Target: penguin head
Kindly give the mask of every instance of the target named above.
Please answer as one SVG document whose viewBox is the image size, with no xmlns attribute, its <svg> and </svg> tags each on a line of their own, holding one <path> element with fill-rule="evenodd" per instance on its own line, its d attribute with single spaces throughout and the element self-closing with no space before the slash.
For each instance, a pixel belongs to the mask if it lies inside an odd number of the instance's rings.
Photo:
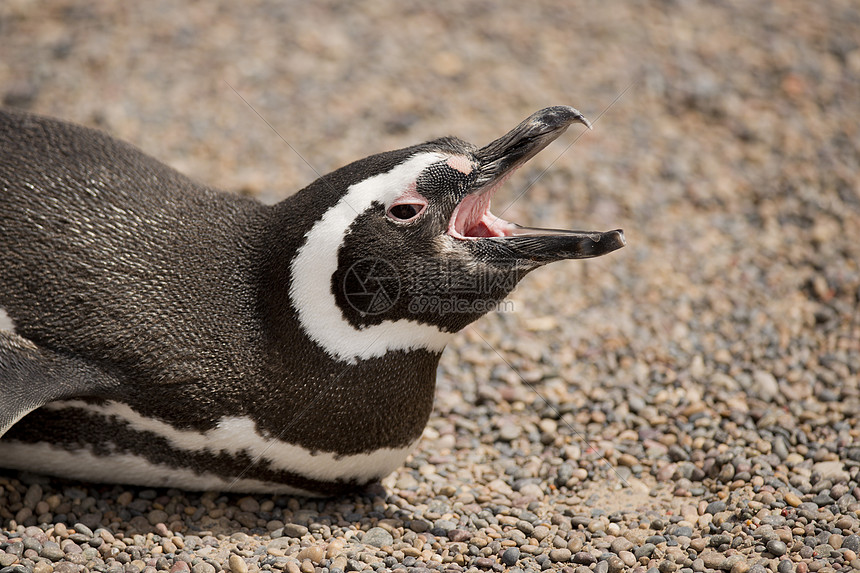
<svg viewBox="0 0 860 573">
<path fill-rule="evenodd" d="M 314 307 L 315 318 L 328 306 L 332 321 L 325 321 L 331 335 L 333 322 L 346 322 L 355 333 L 364 333 L 369 344 L 369 330 L 399 325 L 399 335 L 409 338 L 407 325 L 426 332 L 422 340 L 435 339 L 423 347 L 444 346 L 445 334 L 456 332 L 497 306 L 527 273 L 552 261 L 601 256 L 625 245 L 622 230 L 603 232 L 560 231 L 520 226 L 491 214 L 490 203 L 495 191 L 517 169 L 565 131 L 575 121 L 591 126 L 575 108 L 558 106 L 536 112 L 504 136 L 481 148 L 455 138 L 444 138 L 396 151 L 366 157 L 321 178 L 302 193 L 312 194 L 327 207 L 307 234 L 292 263 L 291 292 L 295 307 Z M 386 348 L 392 348 L 393 330 L 386 328 Z M 350 356 L 364 356 L 357 351 Z"/>
</svg>

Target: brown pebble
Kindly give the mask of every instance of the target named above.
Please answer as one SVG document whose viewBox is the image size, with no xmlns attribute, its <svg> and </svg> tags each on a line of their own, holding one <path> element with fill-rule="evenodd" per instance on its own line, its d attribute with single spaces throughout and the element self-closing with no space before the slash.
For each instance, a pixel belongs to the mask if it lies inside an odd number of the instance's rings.
<svg viewBox="0 0 860 573">
<path fill-rule="evenodd" d="M 239 509 L 244 512 L 248 512 L 255 513 L 260 510 L 260 505 L 258 501 L 253 497 L 243 497 L 238 503 Z"/>
<path fill-rule="evenodd" d="M 248 573 L 248 567 L 245 561 L 239 555 L 235 554 L 231 554 L 228 561 L 229 566 L 232 573 Z"/>
<path fill-rule="evenodd" d="M 343 541 L 340 539 L 335 539 L 327 546 L 326 551 L 326 558 L 331 559 L 335 558 L 343 551 L 344 545 Z"/>
<path fill-rule="evenodd" d="M 297 554 L 297 559 L 302 560 L 309 560 L 318 565 L 325 557 L 325 551 L 322 546 L 314 545 L 303 549 Z"/>
<path fill-rule="evenodd" d="M 677 470 L 677 464 L 673 463 L 669 463 L 658 470 L 656 477 L 658 481 L 663 482 L 669 481 L 674 475 Z"/>
<path fill-rule="evenodd" d="M 798 496 L 792 492 L 786 492 L 784 495 L 784 499 L 786 503 L 787 503 L 793 507 L 798 507 L 802 502 Z"/>
<path fill-rule="evenodd" d="M 532 535 L 538 542 L 543 541 L 549 535 L 551 530 L 547 527 L 543 525 L 539 525 L 534 528 Z"/>
<path fill-rule="evenodd" d="M 720 569 L 723 563 L 726 559 L 724 555 L 716 551 L 706 551 L 701 554 L 701 558 L 706 567 L 713 569 Z"/>
<path fill-rule="evenodd" d="M 621 551 L 617 556 L 621 559 L 625 566 L 629 567 L 633 567 L 636 563 L 636 559 L 634 553 L 627 551 Z"/>
<path fill-rule="evenodd" d="M 162 542 L 161 546 L 165 554 L 166 553 L 176 553 L 178 549 L 176 545 L 170 540 L 166 540 Z"/>
<path fill-rule="evenodd" d="M 175 573 L 190 572 L 191 568 L 187 562 L 181 560 L 177 560 L 170 569 L 170 573 Z"/>
<path fill-rule="evenodd" d="M 162 510 L 155 509 L 151 511 L 147 516 L 149 523 L 154 526 L 156 524 L 165 522 L 169 517 L 167 513 Z"/>
<path fill-rule="evenodd" d="M 467 541 L 472 538 L 472 534 L 468 531 L 456 529 L 449 530 L 447 535 L 451 542 L 460 542 Z"/>
<path fill-rule="evenodd" d="M 627 565 L 619 556 L 614 555 L 607 560 L 608 566 L 608 570 L 612 573 L 619 573 L 624 570 Z"/>
<path fill-rule="evenodd" d="M 315 568 L 313 563 L 310 559 L 306 559 L 301 563 L 300 570 L 303 573 L 315 573 Z"/>
<path fill-rule="evenodd" d="M 630 551 L 635 545 L 629 540 L 623 537 L 619 537 L 611 542 L 610 546 L 610 550 L 614 553 L 618 554 L 623 551 Z"/>
</svg>

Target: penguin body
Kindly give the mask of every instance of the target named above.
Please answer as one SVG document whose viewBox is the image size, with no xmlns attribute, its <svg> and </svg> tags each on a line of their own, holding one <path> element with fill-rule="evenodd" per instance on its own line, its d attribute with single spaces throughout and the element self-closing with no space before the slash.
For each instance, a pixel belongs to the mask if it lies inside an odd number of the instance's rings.
<svg viewBox="0 0 860 573">
<path fill-rule="evenodd" d="M 539 111 L 506 136 L 481 149 L 451 137 L 362 159 L 327 175 L 275 206 L 201 186 L 129 145 L 94 130 L 23 113 L 0 111 L 0 304 L 7 329 L 0 332 L 0 466 L 80 479 L 202 489 L 330 495 L 376 481 L 400 465 L 420 437 L 432 409 L 437 362 L 450 336 L 484 313 L 477 305 L 447 313 L 415 304 L 425 296 L 470 301 L 501 300 L 525 273 L 552 260 L 600 255 L 624 245 L 622 233 L 588 234 L 534 232 L 490 216 L 489 199 L 498 182 L 582 116 L 570 107 Z"/>
</svg>

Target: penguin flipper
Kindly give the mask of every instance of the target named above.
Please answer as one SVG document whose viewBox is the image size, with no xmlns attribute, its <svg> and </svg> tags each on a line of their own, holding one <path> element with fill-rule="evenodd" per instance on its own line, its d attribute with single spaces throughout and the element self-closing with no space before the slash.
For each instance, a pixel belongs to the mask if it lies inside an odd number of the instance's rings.
<svg viewBox="0 0 860 573">
<path fill-rule="evenodd" d="M 116 380 L 100 370 L 82 361 L 55 353 L 41 348 L 29 340 L 11 332 L 0 330 L 0 436 L 28 413 L 52 401 L 78 396 L 96 396 L 119 384 Z"/>
</svg>

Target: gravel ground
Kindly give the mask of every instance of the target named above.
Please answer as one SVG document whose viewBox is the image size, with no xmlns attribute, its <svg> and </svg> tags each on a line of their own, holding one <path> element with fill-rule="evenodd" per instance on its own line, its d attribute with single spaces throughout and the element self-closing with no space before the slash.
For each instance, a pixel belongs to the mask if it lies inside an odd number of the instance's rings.
<svg viewBox="0 0 860 573">
<path fill-rule="evenodd" d="M 206 183 L 276 201 L 350 159 L 451 133 L 482 145 L 546 104 L 574 104 L 596 123 L 593 133 L 573 129 L 509 182 L 494 208 L 513 221 L 570 228 L 626 229 L 629 246 L 603 259 L 554 265 L 523 280 L 505 311 L 489 315 L 462 333 L 442 357 L 435 412 L 419 448 L 402 469 L 361 495 L 325 500 L 187 492 L 85 484 L 0 472 L 0 573 L 110 573 L 407 570 L 639 571 L 824 572 L 860 569 L 860 127 L 860 9 L 856 2 L 666 2 L 557 4 L 549 1 L 500 4 L 365 2 L 358 8 L 330 3 L 6 0 L 0 3 L 0 95 L 2 103 L 101 127 Z M 233 88 L 283 137 L 283 141 L 234 93 Z"/>
</svg>

